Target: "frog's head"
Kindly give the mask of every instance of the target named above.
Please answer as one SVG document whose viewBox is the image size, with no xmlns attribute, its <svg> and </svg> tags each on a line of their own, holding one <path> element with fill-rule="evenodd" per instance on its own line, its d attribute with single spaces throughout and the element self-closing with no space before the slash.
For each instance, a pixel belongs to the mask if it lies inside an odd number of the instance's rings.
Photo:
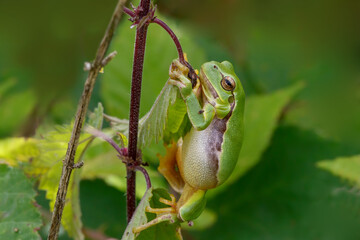
<svg viewBox="0 0 360 240">
<path fill-rule="evenodd" d="M 228 61 L 224 61 L 220 63 L 215 61 L 211 61 L 203 64 L 200 71 L 200 79 L 203 90 L 207 99 L 216 109 L 217 115 L 221 118 L 225 116 L 234 105 L 236 100 L 244 95 L 243 90 L 241 83 L 239 79 L 236 75 L 233 68 L 232 64 Z"/>
</svg>

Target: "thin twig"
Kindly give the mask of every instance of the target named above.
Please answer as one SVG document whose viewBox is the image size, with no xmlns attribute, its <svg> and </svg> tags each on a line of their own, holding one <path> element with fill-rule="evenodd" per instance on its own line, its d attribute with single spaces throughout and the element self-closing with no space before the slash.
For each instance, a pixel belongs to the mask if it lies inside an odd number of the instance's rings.
<svg viewBox="0 0 360 240">
<path fill-rule="evenodd" d="M 137 170 L 143 173 L 144 176 L 146 181 L 147 186 L 147 190 L 151 188 L 152 187 L 151 182 L 149 175 L 146 170 L 142 167 L 141 166 L 137 166 L 136 165 L 135 170 Z"/>
<path fill-rule="evenodd" d="M 62 214 L 64 208 L 66 196 L 71 174 L 74 167 L 74 160 L 82 126 L 85 118 L 86 113 L 91 96 L 94 86 L 96 78 L 101 68 L 103 67 L 102 62 L 108 49 L 111 40 L 117 27 L 123 12 L 123 7 L 128 0 L 119 0 L 107 28 L 104 36 L 97 51 L 95 59 L 89 71 L 89 73 L 85 83 L 83 92 L 79 102 L 72 134 L 69 142 L 67 152 L 63 164 L 62 172 L 58 190 L 53 212 L 51 226 L 49 231 L 48 240 L 55 240 L 58 238 L 58 234 L 61 222 Z"/>
</svg>

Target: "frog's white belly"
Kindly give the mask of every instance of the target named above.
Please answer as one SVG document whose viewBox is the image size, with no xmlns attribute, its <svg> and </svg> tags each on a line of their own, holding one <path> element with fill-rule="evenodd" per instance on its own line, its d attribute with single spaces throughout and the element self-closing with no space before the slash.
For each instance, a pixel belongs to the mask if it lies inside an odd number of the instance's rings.
<svg viewBox="0 0 360 240">
<path fill-rule="evenodd" d="M 226 129 L 226 121 L 223 119 L 219 119 L 215 118 L 205 130 L 198 131 L 193 128 L 183 139 L 181 154 L 182 156 L 182 167 L 180 172 L 184 180 L 193 187 L 199 189 L 208 189 L 216 187 L 218 183 L 217 177 L 217 173 L 219 166 L 219 162 L 221 151 L 221 146 L 223 139 L 223 135 Z"/>
</svg>

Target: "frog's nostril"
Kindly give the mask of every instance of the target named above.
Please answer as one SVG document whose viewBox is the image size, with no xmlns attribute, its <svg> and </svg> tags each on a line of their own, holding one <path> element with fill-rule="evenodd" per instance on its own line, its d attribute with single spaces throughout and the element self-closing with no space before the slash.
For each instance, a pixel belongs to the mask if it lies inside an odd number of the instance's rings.
<svg viewBox="0 0 360 240">
<path fill-rule="evenodd" d="M 234 96 L 230 96 L 228 100 L 230 102 L 228 103 L 233 103 L 234 101 Z"/>
</svg>

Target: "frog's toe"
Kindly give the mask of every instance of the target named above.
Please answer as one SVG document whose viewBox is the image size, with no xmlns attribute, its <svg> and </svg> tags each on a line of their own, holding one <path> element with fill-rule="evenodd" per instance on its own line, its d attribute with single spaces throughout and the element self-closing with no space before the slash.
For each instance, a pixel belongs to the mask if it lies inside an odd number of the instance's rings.
<svg viewBox="0 0 360 240">
<path fill-rule="evenodd" d="M 176 220 L 176 215 L 172 214 L 166 214 L 159 216 L 154 219 L 151 221 L 143 225 L 136 227 L 133 228 L 132 231 L 134 234 L 138 234 L 142 231 L 150 227 L 162 222 L 167 221 L 171 223 L 174 223 L 177 219 Z M 179 239 L 181 239 L 180 237 Z"/>
<path fill-rule="evenodd" d="M 174 79 L 179 79 L 179 78 L 181 74 L 180 72 L 176 70 L 177 71 L 174 71 L 170 70 L 169 72 L 169 76 L 170 78 L 176 80 Z"/>
<path fill-rule="evenodd" d="M 166 208 L 151 208 L 150 206 L 146 207 L 146 212 L 158 214 L 172 214 L 176 213 L 177 205 L 175 197 L 171 194 L 170 193 L 171 200 L 170 200 L 163 198 L 159 198 L 159 202 L 163 203 L 164 204 L 170 206 Z"/>
<path fill-rule="evenodd" d="M 177 80 L 171 79 L 169 79 L 168 82 L 170 84 L 176 86 L 180 89 L 184 88 L 185 86 L 186 85 L 181 82 Z"/>
<path fill-rule="evenodd" d="M 189 72 L 189 68 L 181 63 L 178 59 L 174 59 L 172 63 L 170 69 L 171 73 L 173 71 L 177 71 L 182 74 L 185 75 L 187 75 Z"/>
</svg>

